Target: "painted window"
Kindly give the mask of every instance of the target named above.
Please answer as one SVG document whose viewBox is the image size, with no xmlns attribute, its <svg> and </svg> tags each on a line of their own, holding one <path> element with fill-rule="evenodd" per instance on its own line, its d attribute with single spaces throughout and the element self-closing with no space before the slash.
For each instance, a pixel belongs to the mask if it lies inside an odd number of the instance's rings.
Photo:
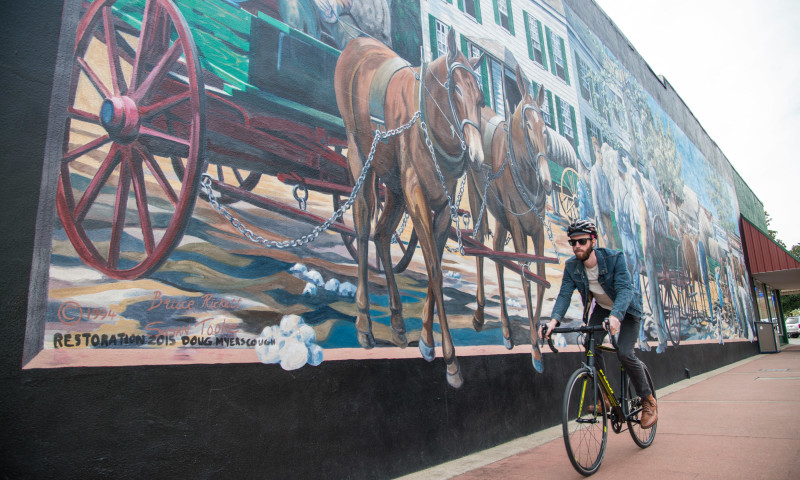
<svg viewBox="0 0 800 480">
<path fill-rule="evenodd" d="M 446 55 L 448 53 L 447 44 L 448 26 L 436 19 L 436 39 L 437 57 Z"/>
<path fill-rule="evenodd" d="M 476 20 L 479 24 L 482 23 L 480 4 L 480 0 L 458 0 L 458 8 L 469 16 Z"/>
<path fill-rule="evenodd" d="M 598 147 L 602 145 L 602 135 L 598 126 L 591 121 L 588 117 L 584 117 L 584 123 L 586 127 L 587 138 L 589 143 L 589 147 L 590 157 L 594 165 L 597 161 L 594 145 L 591 140 L 595 138 L 597 142 Z"/>
<path fill-rule="evenodd" d="M 580 81 L 580 88 L 581 96 L 588 102 L 592 103 L 592 88 L 591 69 L 577 54 L 575 56 L 576 64 Z"/>
<path fill-rule="evenodd" d="M 574 133 L 572 127 L 572 121 L 571 106 L 567 103 L 561 100 L 560 122 L 561 120 L 561 130 L 566 137 L 573 139 L 574 137 Z"/>
<path fill-rule="evenodd" d="M 548 46 L 548 50 L 551 66 L 551 72 L 563 80 L 570 86 L 570 82 L 567 62 L 566 49 L 564 39 L 547 27 L 545 27 Z"/>
<path fill-rule="evenodd" d="M 510 0 L 493 0 L 494 6 L 495 22 L 514 35 L 513 15 Z"/>
<path fill-rule="evenodd" d="M 479 81 L 479 84 L 484 95 L 485 105 L 491 108 L 492 106 L 491 84 L 488 65 L 489 57 L 485 56 L 480 65 L 475 71 Z M 484 53 L 482 49 L 462 36 L 462 51 L 470 58 L 479 56 Z"/>
<path fill-rule="evenodd" d="M 547 65 L 544 46 L 544 33 L 541 22 L 530 15 L 526 12 L 524 12 L 524 16 L 528 49 L 529 58 L 546 69 Z"/>
<path fill-rule="evenodd" d="M 541 110 L 543 118 L 546 124 L 552 128 L 554 128 L 554 126 L 551 113 L 552 109 L 552 96 L 551 91 L 545 90 L 545 94 L 546 100 L 541 106 Z"/>
</svg>

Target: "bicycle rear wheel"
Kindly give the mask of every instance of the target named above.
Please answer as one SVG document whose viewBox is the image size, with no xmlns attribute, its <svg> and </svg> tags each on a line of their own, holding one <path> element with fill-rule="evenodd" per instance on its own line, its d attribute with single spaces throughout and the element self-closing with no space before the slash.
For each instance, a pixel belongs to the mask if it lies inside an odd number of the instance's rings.
<svg viewBox="0 0 800 480">
<path fill-rule="evenodd" d="M 597 400 L 601 398 L 598 386 L 589 370 L 584 367 L 575 371 L 569 379 L 565 392 L 562 416 L 563 436 L 568 456 L 574 468 L 583 475 L 588 476 L 596 472 L 600 467 L 605 451 L 607 440 L 607 421 L 605 405 L 603 401 L 599 402 L 600 407 L 599 411 L 589 411 L 589 407 L 596 404 Z"/>
<path fill-rule="evenodd" d="M 649 429 L 644 429 L 641 427 L 640 420 L 642 408 L 641 398 L 634 391 L 632 383 L 628 376 L 625 402 L 627 405 L 627 421 L 628 429 L 634 442 L 641 448 L 648 448 L 653 442 L 656 434 L 657 422 Z M 643 364 L 644 370 L 648 384 L 653 393 L 654 399 L 656 396 L 655 389 L 647 367 Z"/>
</svg>

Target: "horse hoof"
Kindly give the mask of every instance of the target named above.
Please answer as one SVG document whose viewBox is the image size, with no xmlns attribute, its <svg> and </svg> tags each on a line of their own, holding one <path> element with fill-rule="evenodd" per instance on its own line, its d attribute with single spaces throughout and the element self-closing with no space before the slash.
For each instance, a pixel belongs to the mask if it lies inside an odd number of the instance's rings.
<svg viewBox="0 0 800 480">
<path fill-rule="evenodd" d="M 429 346 L 421 337 L 419 343 L 419 349 L 424 359 L 429 362 L 433 361 L 435 357 L 435 350 L 433 346 Z"/>
<path fill-rule="evenodd" d="M 535 355 L 536 354 L 532 354 L 532 363 L 534 368 L 536 372 L 541 373 L 545 372 L 544 371 L 543 359 L 541 358 L 537 359 Z"/>
<path fill-rule="evenodd" d="M 396 331 L 392 326 L 392 337 L 393 343 L 401 348 L 406 348 L 408 345 L 408 341 L 406 335 L 404 331 Z"/>
<path fill-rule="evenodd" d="M 666 346 L 660 345 L 660 343 L 657 347 L 656 352 L 657 353 L 659 354 L 664 352 L 665 350 L 666 352 Z"/>
<path fill-rule="evenodd" d="M 510 338 L 504 338 L 504 344 L 505 348 L 509 350 L 513 349 L 514 345 L 514 344 L 513 340 L 509 337 Z"/>
<path fill-rule="evenodd" d="M 457 370 L 452 374 L 448 369 L 447 374 L 447 378 L 448 384 L 454 388 L 459 389 L 463 385 L 464 381 L 463 377 L 461 373 L 459 365 L 456 362 L 455 366 Z"/>
<path fill-rule="evenodd" d="M 473 322 L 472 320 L 474 330 L 478 332 L 482 331 L 484 324 L 484 318 L 483 313 L 481 310 L 480 312 L 476 310 L 474 313 L 473 318 Z"/>
<path fill-rule="evenodd" d="M 370 332 L 366 332 L 368 333 L 358 331 L 358 341 L 361 346 L 366 349 L 370 349 L 375 347 L 376 343 L 373 334 Z"/>
</svg>

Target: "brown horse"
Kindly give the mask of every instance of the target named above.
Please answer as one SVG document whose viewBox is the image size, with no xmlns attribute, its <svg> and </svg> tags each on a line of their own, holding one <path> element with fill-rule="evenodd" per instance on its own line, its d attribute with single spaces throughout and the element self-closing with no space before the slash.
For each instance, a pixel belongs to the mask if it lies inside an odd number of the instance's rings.
<svg viewBox="0 0 800 480">
<path fill-rule="evenodd" d="M 463 382 L 447 322 L 443 293 L 442 253 L 448 237 L 451 220 L 451 197 L 458 179 L 469 165 L 479 168 L 483 161 L 479 123 L 483 96 L 473 71 L 481 58 L 469 60 L 457 50 L 454 32 L 448 34 L 448 55 L 440 57 L 420 69 L 405 65 L 393 51 L 375 40 L 364 38 L 353 39 L 342 52 L 335 70 L 335 87 L 338 106 L 347 130 L 349 171 L 354 182 L 361 177 L 366 163 L 372 161 L 364 176 L 363 187 L 355 195 L 353 213 L 358 249 L 358 284 L 356 294 L 358 341 L 364 348 L 371 348 L 375 345 L 369 311 L 368 247 L 376 203 L 376 178 L 386 185 L 384 209 L 375 226 L 374 242 L 385 271 L 389 293 L 393 342 L 404 348 L 407 344 L 400 298 L 391 266 L 390 241 L 405 209 L 410 215 L 423 253 L 429 281 L 419 345 L 423 357 L 430 362 L 434 359 L 433 315 L 436 308 L 441 329 L 443 355 L 447 368 L 447 381 L 457 389 Z M 377 144 L 371 160 L 368 153 L 373 145 L 374 134 L 369 120 L 375 109 L 374 95 L 375 91 L 385 91 L 379 108 L 384 115 L 386 128 L 391 131 L 407 124 L 420 111 L 421 121 Z"/>
<path fill-rule="evenodd" d="M 470 175 L 470 207 L 477 223 L 481 208 L 478 202 L 484 191 L 485 182 L 489 181 L 485 202 L 496 221 L 494 241 L 494 250 L 503 251 L 507 233 L 510 231 L 516 253 L 528 253 L 528 236 L 533 240 L 535 254 L 544 255 L 544 217 L 546 213 L 546 200 L 552 189 L 552 184 L 546 151 L 545 125 L 540 108 L 544 100 L 544 91 L 541 85 L 534 99 L 527 88 L 528 82 L 519 66 L 516 73 L 518 87 L 523 97 L 512 116 L 509 124 L 498 117 L 491 118 L 494 112 L 484 108 L 484 154 L 491 166 L 491 179 L 484 174 L 479 180 L 477 175 Z M 537 371 L 542 371 L 541 353 L 538 346 L 538 334 L 536 326 L 540 317 L 543 303 L 544 285 L 538 283 L 535 313 L 531 304 L 530 280 L 523 273 L 522 280 L 530 326 L 533 364 Z M 496 266 L 501 299 L 501 320 L 505 346 L 509 349 L 513 348 L 513 343 L 506 304 L 504 281 L 504 266 L 498 262 Z M 485 293 L 483 287 L 483 258 L 477 257 L 478 282 L 477 305 L 472 324 L 479 332 L 484 326 Z M 541 262 L 537 264 L 537 276 L 545 279 L 545 266 Z M 481 240 L 486 232 L 486 223 L 482 221 L 476 236 Z"/>
</svg>

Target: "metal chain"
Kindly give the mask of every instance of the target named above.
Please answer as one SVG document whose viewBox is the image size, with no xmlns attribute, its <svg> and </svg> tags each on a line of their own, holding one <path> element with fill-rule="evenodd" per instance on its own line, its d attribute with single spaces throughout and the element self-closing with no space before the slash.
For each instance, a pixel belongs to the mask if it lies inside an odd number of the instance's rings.
<svg viewBox="0 0 800 480">
<path fill-rule="evenodd" d="M 400 243 L 399 242 L 398 238 L 402 235 L 405 230 L 406 226 L 409 216 L 407 212 L 404 212 L 403 218 L 399 228 L 395 231 L 395 235 L 392 236 L 391 243 L 394 244 Z"/>
<path fill-rule="evenodd" d="M 327 220 L 321 225 L 315 226 L 311 233 L 294 240 L 280 241 L 269 240 L 255 234 L 218 202 L 216 197 L 212 190 L 212 178 L 208 173 L 203 173 L 201 179 L 201 187 L 213 208 L 225 218 L 244 236 L 251 241 L 267 248 L 285 248 L 303 246 L 316 240 L 321 233 L 327 229 L 351 207 L 365 180 L 372 163 L 378 142 L 383 139 L 398 135 L 415 124 L 421 116 L 421 112 L 417 111 L 407 123 L 395 129 L 384 132 L 376 130 L 372 145 L 367 159 L 363 166 L 362 171 L 354 186 L 352 193 L 345 203 Z"/>
<path fill-rule="evenodd" d="M 445 180 L 438 163 L 432 142 L 427 130 L 427 124 L 423 119 L 421 122 L 421 128 L 425 137 L 425 142 L 431 155 L 434 165 L 447 200 L 451 218 L 451 222 L 455 224 L 457 233 L 458 249 L 456 250 L 452 250 L 447 246 L 448 251 L 457 252 L 463 256 L 464 252 L 461 234 L 461 230 L 458 223 L 458 211 L 452 200 L 451 196 L 447 189 Z"/>
</svg>

